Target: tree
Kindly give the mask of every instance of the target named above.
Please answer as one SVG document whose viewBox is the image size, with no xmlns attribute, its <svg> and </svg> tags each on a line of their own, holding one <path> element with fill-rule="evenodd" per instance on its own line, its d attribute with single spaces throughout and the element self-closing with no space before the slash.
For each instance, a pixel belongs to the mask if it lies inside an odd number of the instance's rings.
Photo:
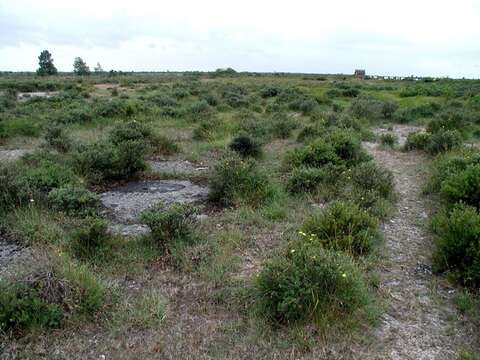
<svg viewBox="0 0 480 360">
<path fill-rule="evenodd" d="M 100 63 L 98 61 L 97 64 L 95 68 L 94 69 L 95 73 L 103 73 L 104 71 Z"/>
<path fill-rule="evenodd" d="M 73 70 L 76 75 L 88 75 L 90 74 L 90 70 L 86 63 L 84 62 L 82 58 L 78 57 L 76 57 L 73 64 L 74 70 Z"/>
<path fill-rule="evenodd" d="M 53 59 L 51 53 L 47 50 L 43 50 L 39 56 L 38 58 L 39 60 L 39 67 L 37 70 L 37 74 L 41 76 L 49 75 L 53 75 L 57 74 L 57 70 L 53 63 Z"/>
</svg>

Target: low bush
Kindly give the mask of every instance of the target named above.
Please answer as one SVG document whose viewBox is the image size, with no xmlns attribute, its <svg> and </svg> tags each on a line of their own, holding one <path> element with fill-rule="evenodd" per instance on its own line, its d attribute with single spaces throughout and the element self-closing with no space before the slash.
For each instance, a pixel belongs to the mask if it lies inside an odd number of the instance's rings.
<svg viewBox="0 0 480 360">
<path fill-rule="evenodd" d="M 290 137 L 293 130 L 294 130 L 298 127 L 298 123 L 292 118 L 283 113 L 277 113 L 272 116 L 271 123 L 271 131 L 272 135 L 276 138 L 286 139 Z"/>
<path fill-rule="evenodd" d="M 379 196 L 386 199 L 394 199 L 394 191 L 395 187 L 393 174 L 388 170 L 378 165 L 372 161 L 367 162 L 363 162 L 352 168 L 350 176 L 353 184 L 356 188 L 375 192 Z"/>
<path fill-rule="evenodd" d="M 240 157 L 235 155 L 226 155 L 217 163 L 209 180 L 209 186 L 210 190 L 209 195 L 210 200 L 219 204 L 229 206 L 245 203 L 252 206 L 258 206 L 272 200 L 276 192 L 269 180 L 268 176 L 259 170 L 254 160 L 244 160 Z"/>
<path fill-rule="evenodd" d="M 434 270 L 439 271 L 451 271 L 455 273 L 459 281 L 465 285 L 480 286 L 480 216 L 478 212 L 475 208 L 460 204 L 455 207 L 449 214 L 437 216 L 433 224 L 434 231 L 437 235 L 436 244 L 436 249 L 434 255 Z"/>
<path fill-rule="evenodd" d="M 198 211 L 195 207 L 190 204 L 175 204 L 167 210 L 162 204 L 160 204 L 144 211 L 141 215 L 141 221 L 150 228 L 152 232 L 151 236 L 155 243 L 163 247 L 177 241 L 190 242 L 194 233 L 193 226 L 195 224 Z"/>
<path fill-rule="evenodd" d="M 361 96 L 353 100 L 350 106 L 349 110 L 352 115 L 358 118 L 362 118 L 370 120 L 375 120 L 383 117 L 383 106 L 384 106 L 382 102 L 376 99 L 369 97 Z"/>
<path fill-rule="evenodd" d="M 378 228 L 378 221 L 373 217 L 353 203 L 347 202 L 337 201 L 328 206 L 327 208 L 313 215 L 305 221 L 301 228 L 301 235 L 305 236 L 305 241 L 310 241 L 319 244 L 328 249 L 344 251 L 353 255 L 364 255 L 370 253 L 381 237 Z"/>
<path fill-rule="evenodd" d="M 428 146 L 431 140 L 431 134 L 422 132 L 414 132 L 408 134 L 404 147 L 404 149 L 408 151 L 415 150 L 425 150 Z"/>
<path fill-rule="evenodd" d="M 103 255 L 104 252 L 107 247 L 109 239 L 109 236 L 107 232 L 107 224 L 103 219 L 95 218 L 87 218 L 84 225 L 71 234 L 70 246 L 72 251 L 78 258 L 87 259 Z"/>
<path fill-rule="evenodd" d="M 303 242 L 298 242 L 291 245 L 286 251 L 266 263 L 256 280 L 256 288 L 257 300 L 261 314 L 273 323 L 291 323 L 301 321 L 312 321 L 318 323 L 325 323 L 336 322 L 365 306 L 371 301 L 367 287 L 360 271 L 349 256 L 323 249 L 317 245 Z"/>
<path fill-rule="evenodd" d="M 146 144 L 142 141 L 126 141 L 116 145 L 106 142 L 99 142 L 88 145 L 80 146 L 73 155 L 74 164 L 78 171 L 92 183 L 97 183 L 111 179 L 124 179 L 129 178 L 146 169 L 147 165 L 144 159 L 146 152 Z"/>
<path fill-rule="evenodd" d="M 458 202 L 462 202 L 480 209 L 480 164 L 468 165 L 465 169 L 452 174 L 441 183 L 440 193 L 449 204 L 453 204 Z"/>
<path fill-rule="evenodd" d="M 62 153 L 68 152 L 71 149 L 72 145 L 71 139 L 66 135 L 63 127 L 56 125 L 58 126 L 50 126 L 46 129 L 45 138 L 47 145 L 56 150 Z"/>
<path fill-rule="evenodd" d="M 325 176 L 325 173 L 323 169 L 308 167 L 299 167 L 294 169 L 289 177 L 286 187 L 290 193 L 302 193 L 311 192 L 315 191 L 322 182 Z"/>
<path fill-rule="evenodd" d="M 63 319 L 64 315 L 63 310 L 58 304 L 50 304 L 42 298 L 40 292 L 24 283 L 9 283 L 0 279 L 0 332 L 10 334 L 18 335 L 27 330 L 31 329 L 47 327 L 58 327 Z"/>
<path fill-rule="evenodd" d="M 243 157 L 259 157 L 262 153 L 261 144 L 247 135 L 242 135 L 235 137 L 229 145 L 229 148 L 237 153 Z"/>
<path fill-rule="evenodd" d="M 439 131 L 431 135 L 430 140 L 425 150 L 431 154 L 436 154 L 450 150 L 454 148 L 460 147 L 462 145 L 463 141 L 462 137 L 458 131 L 454 130 L 448 130 L 444 131 Z"/>
<path fill-rule="evenodd" d="M 53 208 L 59 211 L 63 211 L 70 215 L 93 215 L 96 213 L 99 203 L 99 198 L 97 195 L 82 187 L 78 186 L 67 185 L 59 188 L 53 189 L 48 195 L 48 200 Z"/>
<path fill-rule="evenodd" d="M 329 143 L 327 143 L 322 140 L 318 140 L 309 145 L 291 150 L 287 152 L 285 160 L 286 163 L 293 167 L 298 167 L 302 166 L 307 167 L 321 167 L 327 164 L 335 164 L 340 163 L 341 159 L 336 153 L 334 147 Z"/>
<path fill-rule="evenodd" d="M 386 146 L 393 147 L 398 144 L 398 136 L 392 133 L 385 133 L 380 135 L 380 142 L 381 144 Z"/>
</svg>

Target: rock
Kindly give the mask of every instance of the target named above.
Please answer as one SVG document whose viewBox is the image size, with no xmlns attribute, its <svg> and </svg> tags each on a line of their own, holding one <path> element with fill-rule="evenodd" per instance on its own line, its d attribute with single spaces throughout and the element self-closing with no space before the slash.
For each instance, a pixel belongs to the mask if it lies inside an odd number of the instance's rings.
<svg viewBox="0 0 480 360">
<path fill-rule="evenodd" d="M 181 173 L 191 173 L 200 171 L 204 171 L 208 169 L 208 167 L 197 167 L 192 163 L 186 160 L 163 160 L 159 161 L 149 161 L 148 163 L 153 171 L 163 173 L 172 173 L 176 174 Z"/>
</svg>

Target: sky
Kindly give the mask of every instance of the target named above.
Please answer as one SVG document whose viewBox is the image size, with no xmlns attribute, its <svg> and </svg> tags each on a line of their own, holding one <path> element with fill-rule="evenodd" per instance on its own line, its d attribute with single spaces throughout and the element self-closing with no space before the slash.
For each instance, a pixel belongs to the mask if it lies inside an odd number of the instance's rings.
<svg viewBox="0 0 480 360">
<path fill-rule="evenodd" d="M 357 68 L 364 69 L 371 75 L 424 76 L 439 76 L 480 78 L 480 0 L 298 0 L 294 1 L 246 0 L 237 1 L 197 0 L 154 1 L 140 0 L 131 1 L 115 0 L 0 0 L 0 71 L 35 71 L 38 66 L 38 54 L 45 49 L 49 50 L 59 71 L 72 71 L 74 57 L 81 56 L 92 69 L 99 61 L 104 70 L 143 71 L 180 71 L 191 70 L 210 71 L 219 68 L 231 67 L 238 71 L 318 73 L 352 73 Z"/>
</svg>

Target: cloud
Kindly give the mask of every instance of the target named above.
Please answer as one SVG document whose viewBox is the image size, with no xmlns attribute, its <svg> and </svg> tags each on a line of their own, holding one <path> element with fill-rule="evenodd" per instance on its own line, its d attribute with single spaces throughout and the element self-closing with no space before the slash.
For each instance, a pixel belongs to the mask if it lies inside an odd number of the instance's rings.
<svg viewBox="0 0 480 360">
<path fill-rule="evenodd" d="M 93 0 L 85 0 L 81 2 L 18 0 L 0 5 L 0 70 L 35 70 L 36 56 L 32 59 L 24 58 L 47 48 L 52 52 L 59 69 L 70 70 L 74 56 L 81 56 L 91 62 L 109 63 L 114 69 L 135 70 L 210 70 L 220 66 L 232 66 L 240 70 L 263 71 L 332 72 L 350 72 L 356 67 L 366 67 L 368 72 L 373 73 L 468 76 L 478 76 L 477 59 L 480 51 L 479 38 L 480 7 L 477 0 L 458 0 L 454 3 L 430 0 L 406 0 L 394 2 L 379 0 L 345 0 L 327 1 L 299 0 L 295 2 L 246 0 L 234 4 L 217 0 L 194 1 L 180 0 L 173 2 Z"/>
</svg>

